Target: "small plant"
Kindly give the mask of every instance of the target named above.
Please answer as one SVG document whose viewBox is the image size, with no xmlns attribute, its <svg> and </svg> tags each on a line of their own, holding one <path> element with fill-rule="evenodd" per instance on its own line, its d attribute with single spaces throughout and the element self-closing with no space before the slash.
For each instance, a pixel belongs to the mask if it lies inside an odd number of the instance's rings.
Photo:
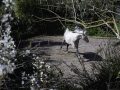
<svg viewBox="0 0 120 90">
<path fill-rule="evenodd" d="M 2 86 L 0 87 L 1 89 L 3 88 L 7 89 L 6 88 L 10 90 L 16 90 L 21 89 L 28 90 L 32 90 L 49 89 L 57 89 L 59 88 L 59 84 L 61 80 L 62 75 L 63 75 L 60 69 L 53 65 L 51 66 L 48 62 L 47 64 L 47 60 L 49 60 L 49 58 L 44 58 L 40 55 L 37 55 L 30 52 L 30 50 L 27 50 L 23 51 L 17 51 L 17 55 L 16 56 L 17 60 L 14 62 L 16 67 L 12 73 L 8 73 L 2 77 L 0 78 L 5 82 L 2 82 Z"/>
<path fill-rule="evenodd" d="M 56 89 L 58 87 L 57 84 L 59 82 L 62 75 L 62 74 L 61 70 L 55 67 L 54 65 L 52 66 L 47 63 L 47 60 L 50 60 L 47 58 L 43 58 L 36 56 L 34 58 L 34 62 L 32 63 L 34 68 L 36 68 L 36 70 L 33 75 L 31 79 L 31 83 L 33 88 L 34 86 L 35 90 L 37 89 L 46 88 L 50 88 L 54 89 L 55 88 Z"/>
</svg>

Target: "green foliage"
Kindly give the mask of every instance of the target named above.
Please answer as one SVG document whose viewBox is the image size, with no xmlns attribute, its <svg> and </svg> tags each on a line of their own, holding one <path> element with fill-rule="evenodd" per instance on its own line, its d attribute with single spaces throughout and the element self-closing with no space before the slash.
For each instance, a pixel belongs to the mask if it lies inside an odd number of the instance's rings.
<svg viewBox="0 0 120 90">
<path fill-rule="evenodd" d="M 88 29 L 88 35 L 93 36 L 99 34 L 98 32 L 101 31 L 96 28 L 91 28 L 93 29 Z"/>
<path fill-rule="evenodd" d="M 16 0 L 15 3 L 16 3 L 14 9 L 16 16 L 20 18 L 24 18 L 25 19 L 26 18 L 27 20 L 27 16 L 26 16 L 27 14 L 29 17 L 29 13 L 31 13 L 33 7 L 31 6 L 35 3 L 34 2 L 33 0 Z M 31 11 L 30 12 L 30 10 L 31 10 Z"/>
<path fill-rule="evenodd" d="M 87 30 L 88 32 L 87 31 L 88 35 L 93 36 L 107 37 L 111 37 L 115 36 L 112 31 L 108 28 L 105 28 L 104 26 L 102 27 L 91 28 Z"/>
<path fill-rule="evenodd" d="M 15 0 L 15 4 L 16 2 L 14 9 L 17 20 L 18 21 L 13 30 L 16 36 L 15 39 L 22 38 L 20 39 L 25 38 L 23 39 L 37 35 L 63 35 L 64 31 L 63 26 L 68 27 L 75 25 L 74 20 L 73 5 L 71 0 Z M 89 0 L 81 0 L 83 1 L 78 0 L 74 0 L 74 3 L 77 15 L 77 20 L 81 22 L 82 19 L 86 23 L 94 21 L 101 19 L 94 13 L 96 12 L 100 14 L 103 19 L 107 17 L 111 17 L 110 13 L 102 11 L 100 10 L 103 10 L 107 8 L 114 11 L 116 6 L 117 0 L 100 0 L 102 1 L 96 0 L 91 1 Z M 88 34 L 94 36 L 113 36 L 113 34 L 111 30 L 109 30 L 99 27 L 94 28 L 88 29 Z M 73 22 L 70 22 L 66 20 L 61 21 L 61 18 L 60 20 L 56 19 L 59 17 L 64 18 L 70 19 L 68 20 L 73 20 Z M 95 6 L 94 10 L 92 10 L 93 8 L 93 6 Z"/>
<path fill-rule="evenodd" d="M 51 35 L 58 34 L 63 34 L 64 30 L 62 28 L 64 24 L 67 28 L 67 24 L 69 24 L 69 22 L 67 20 L 63 21 L 60 22 L 57 18 L 57 17 L 66 18 L 74 21 L 73 4 L 71 0 L 16 0 L 15 3 L 16 3 L 14 9 L 16 17 L 20 20 L 19 24 L 20 22 L 21 24 L 21 20 L 23 25 L 21 26 L 16 26 L 20 28 L 19 31 L 24 31 L 28 33 L 30 33 L 32 30 L 32 33 L 47 34 Z M 74 3 L 77 15 L 77 20 L 81 22 L 81 20 L 86 21 L 84 22 L 89 22 L 99 20 L 99 18 L 95 13 L 94 11 L 95 11 L 100 14 L 101 14 L 102 18 L 109 17 L 111 17 L 109 13 L 101 11 L 107 8 L 110 10 L 114 10 L 117 0 L 104 0 L 98 1 L 100 0 L 92 0 L 94 1 L 85 0 L 79 1 L 81 0 L 74 0 Z M 88 29 L 89 35 L 94 35 L 101 36 L 99 35 L 106 36 L 106 32 L 103 31 L 105 30 L 100 30 L 100 28 L 93 28 L 89 30 Z M 92 12 L 93 6 L 97 7 L 93 9 L 96 9 L 93 11 Z M 30 30 L 28 31 L 27 29 L 29 28 Z M 74 22 L 71 23 L 74 24 Z M 47 21 L 46 19 L 47 17 Z M 104 16 L 106 17 L 103 17 Z M 24 28 L 21 28 L 22 27 Z"/>
<path fill-rule="evenodd" d="M 55 15 L 47 10 L 48 8 L 47 2 L 44 0 L 16 0 L 16 3 L 14 8 L 17 21 L 16 25 L 15 23 L 13 28 L 14 32 L 13 34 L 16 40 L 17 39 L 16 41 L 18 41 L 18 39 L 26 39 L 26 38 L 37 35 L 54 35 L 63 33 L 65 31 L 63 31 L 61 23 L 57 20 L 52 19 L 45 21 L 44 18 L 50 18 L 55 17 Z M 56 8 L 52 7 L 54 8 L 50 8 L 54 10 L 55 8 L 57 11 L 57 8 Z M 53 1 L 49 2 L 51 1 L 48 2 L 50 3 Z M 41 20 L 42 19 L 44 20 Z"/>
</svg>

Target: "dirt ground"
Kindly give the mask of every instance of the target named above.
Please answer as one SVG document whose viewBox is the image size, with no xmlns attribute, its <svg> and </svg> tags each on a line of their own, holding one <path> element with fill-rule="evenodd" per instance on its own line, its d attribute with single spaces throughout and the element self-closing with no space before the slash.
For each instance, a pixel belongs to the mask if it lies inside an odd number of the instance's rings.
<svg viewBox="0 0 120 90">
<path fill-rule="evenodd" d="M 64 45 L 61 51 L 60 47 L 63 39 L 63 37 L 61 36 L 39 36 L 41 37 L 37 37 L 30 39 L 30 47 L 32 47 L 32 48 L 37 45 L 37 50 L 36 48 L 34 52 L 38 53 L 42 55 L 43 55 L 43 57 L 49 58 L 48 64 L 49 62 L 51 65 L 55 65 L 61 69 L 64 74 L 64 77 L 71 77 L 72 75 L 76 75 L 76 74 L 72 72 L 70 67 L 74 65 L 75 66 L 79 69 L 81 69 L 82 68 L 80 63 L 76 55 L 75 50 L 76 49 L 73 49 L 70 45 L 69 50 L 69 52 L 64 51 L 66 50 L 66 46 Z M 89 43 L 84 42 L 86 41 L 80 40 L 79 45 L 79 52 L 80 52 L 79 54 L 83 61 L 84 61 L 85 66 L 89 71 L 90 69 L 91 63 L 95 62 L 93 63 L 99 62 L 101 61 L 103 57 L 99 54 L 100 50 L 100 45 L 105 45 L 103 44 L 107 42 L 111 39 L 103 38 L 89 37 Z M 114 41 L 114 40 L 115 39 L 111 40 Z"/>
</svg>

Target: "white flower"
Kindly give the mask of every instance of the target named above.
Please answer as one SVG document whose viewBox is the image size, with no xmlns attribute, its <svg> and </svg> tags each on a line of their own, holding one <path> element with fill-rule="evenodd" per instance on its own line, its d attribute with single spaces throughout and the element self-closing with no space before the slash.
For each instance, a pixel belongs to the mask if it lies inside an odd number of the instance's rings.
<svg viewBox="0 0 120 90">
<path fill-rule="evenodd" d="M 41 61 L 40 64 L 44 64 L 46 62 Z"/>
<path fill-rule="evenodd" d="M 31 82 L 32 84 L 35 80 L 34 76 L 31 80 Z"/>
<path fill-rule="evenodd" d="M 11 4 L 13 1 L 13 0 L 9 0 Z"/>
<path fill-rule="evenodd" d="M 34 53 L 33 56 L 36 56 Z"/>
<path fill-rule="evenodd" d="M 37 59 L 39 59 L 38 55 L 36 58 Z"/>
<path fill-rule="evenodd" d="M 40 72 L 40 76 L 42 77 L 44 75 L 43 72 Z"/>
<path fill-rule="evenodd" d="M 22 83 L 23 86 L 24 82 L 23 79 L 21 83 Z"/>
<path fill-rule="evenodd" d="M 50 66 L 50 65 L 46 65 L 46 66 L 49 70 Z"/>
<path fill-rule="evenodd" d="M 6 65 L 0 65 L 0 76 L 3 76 L 1 75 L 6 74 Z"/>
<path fill-rule="evenodd" d="M 40 65 L 39 68 L 42 68 L 43 66 L 44 65 Z"/>
<path fill-rule="evenodd" d="M 30 50 L 26 50 L 26 54 L 30 54 Z"/>
<path fill-rule="evenodd" d="M 4 16 L 3 14 L 3 18 L 1 20 L 2 23 L 6 22 L 8 19 L 9 14 L 5 14 Z"/>
<path fill-rule="evenodd" d="M 43 78 L 40 78 L 40 81 L 43 82 Z"/>
<path fill-rule="evenodd" d="M 5 61 L 5 57 L 2 57 L 2 60 Z"/>
</svg>

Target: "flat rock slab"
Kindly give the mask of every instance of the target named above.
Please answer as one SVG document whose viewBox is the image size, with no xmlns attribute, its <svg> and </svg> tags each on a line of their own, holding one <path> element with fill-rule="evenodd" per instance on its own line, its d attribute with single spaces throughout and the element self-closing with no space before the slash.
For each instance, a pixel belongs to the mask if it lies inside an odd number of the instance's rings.
<svg viewBox="0 0 120 90">
<path fill-rule="evenodd" d="M 99 54 L 100 52 L 100 47 L 101 45 L 104 46 L 104 44 L 110 41 L 116 41 L 116 39 L 104 38 L 97 38 L 89 37 L 89 43 L 84 42 L 86 41 L 80 40 L 79 45 L 79 50 L 80 54 L 79 52 L 80 59 L 77 58 L 75 51 L 75 49 L 73 49 L 70 45 L 69 50 L 69 52 L 64 51 L 66 50 L 66 46 L 64 45 L 61 51 L 60 47 L 62 43 L 63 37 L 61 36 L 41 36 L 43 37 L 39 36 L 41 37 L 37 37 L 30 39 L 31 43 L 32 41 L 33 43 L 38 41 L 39 42 L 37 47 L 38 48 L 32 51 L 35 53 L 37 53 L 42 55 L 47 58 L 49 58 L 48 63 L 50 63 L 50 65 L 55 65 L 61 69 L 64 74 L 64 77 L 69 77 L 73 75 L 77 75 L 70 69 L 77 67 L 80 70 L 82 70 L 82 66 L 80 60 L 83 60 L 84 66 L 85 64 L 86 69 L 90 71 L 91 64 L 94 63 L 99 62 L 101 61 L 103 57 Z"/>
</svg>

